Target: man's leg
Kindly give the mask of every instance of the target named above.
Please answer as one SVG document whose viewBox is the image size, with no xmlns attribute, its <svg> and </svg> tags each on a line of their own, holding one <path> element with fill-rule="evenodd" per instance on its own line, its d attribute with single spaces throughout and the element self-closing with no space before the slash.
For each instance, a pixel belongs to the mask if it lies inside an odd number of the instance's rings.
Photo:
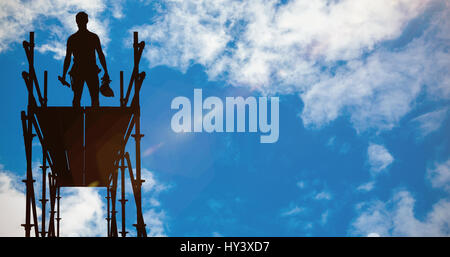
<svg viewBox="0 0 450 257">
<path fill-rule="evenodd" d="M 92 74 L 86 81 L 90 93 L 91 99 L 91 105 L 94 107 L 98 107 L 99 105 L 99 82 L 98 75 L 96 74 Z"/>
<path fill-rule="evenodd" d="M 84 83 L 84 80 L 80 78 L 78 78 L 72 77 L 72 89 L 74 93 L 73 103 L 73 107 L 80 107 L 80 103 L 82 95 Z"/>
</svg>

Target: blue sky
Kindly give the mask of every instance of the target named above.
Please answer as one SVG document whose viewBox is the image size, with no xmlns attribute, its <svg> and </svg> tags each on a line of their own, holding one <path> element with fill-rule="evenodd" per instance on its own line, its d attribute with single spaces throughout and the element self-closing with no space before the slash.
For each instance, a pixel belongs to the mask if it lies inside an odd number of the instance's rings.
<svg viewBox="0 0 450 257">
<path fill-rule="evenodd" d="M 124 70 L 126 78 L 130 76 L 132 62 L 131 33 L 138 30 L 146 46 L 140 68 L 148 73 L 141 92 L 142 129 L 145 136 L 142 142 L 144 177 L 144 216 L 151 236 L 446 236 L 450 233 L 450 153 L 448 108 L 450 101 L 449 4 L 443 0 L 329 1 L 103 1 L 16 1 L 0 2 L 0 75 L 2 79 L 0 101 L 2 122 L 0 140 L 0 201 L 7 210 L 1 213 L 1 235 L 23 235 L 24 187 L 19 183 L 25 172 L 25 154 L 19 112 L 26 107 L 26 90 L 20 74 L 27 66 L 21 41 L 28 39 L 28 31 L 36 31 L 36 70 L 41 81 L 44 69 L 49 71 L 49 105 L 71 105 L 72 92 L 58 83 L 57 76 L 61 74 L 66 38 L 77 29 L 73 15 L 84 9 L 90 16 L 88 28 L 99 35 L 105 52 L 113 89 L 118 93 L 119 70 Z M 203 88 L 203 97 L 214 96 L 224 99 L 228 96 L 277 96 L 280 100 L 279 140 L 272 144 L 260 144 L 258 133 L 174 133 L 169 124 L 175 111 L 170 109 L 171 100 L 179 95 L 193 99 L 194 88 Z M 103 236 L 106 230 L 104 197 L 106 193 L 103 189 L 64 189 L 62 201 L 62 234 L 76 236 Z M 128 204 L 127 228 L 133 232 L 134 217 L 132 204 Z M 118 106 L 118 98 L 109 99 L 101 97 L 101 105 Z M 40 163 L 40 147 L 35 139 L 34 167 Z M 81 104 L 90 104 L 86 89 Z M 41 174 L 36 167 L 35 176 Z"/>
</svg>

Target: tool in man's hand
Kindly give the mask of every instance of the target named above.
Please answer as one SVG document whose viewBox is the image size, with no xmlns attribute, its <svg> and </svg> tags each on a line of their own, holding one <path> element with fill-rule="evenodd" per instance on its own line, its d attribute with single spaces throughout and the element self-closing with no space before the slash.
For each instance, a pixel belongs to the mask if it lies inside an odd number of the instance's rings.
<svg viewBox="0 0 450 257">
<path fill-rule="evenodd" d="M 114 93 L 112 89 L 111 89 L 109 85 L 111 81 L 109 77 L 110 76 L 103 76 L 101 79 L 101 84 L 100 91 L 103 96 L 108 97 L 114 97 Z M 62 83 L 61 84 L 70 88 L 72 86 L 67 81 L 60 76 L 58 76 L 58 80 Z"/>
<path fill-rule="evenodd" d="M 60 76 L 58 76 L 58 80 L 62 83 L 62 85 L 66 86 L 70 88 L 71 86 L 65 79 Z"/>
</svg>

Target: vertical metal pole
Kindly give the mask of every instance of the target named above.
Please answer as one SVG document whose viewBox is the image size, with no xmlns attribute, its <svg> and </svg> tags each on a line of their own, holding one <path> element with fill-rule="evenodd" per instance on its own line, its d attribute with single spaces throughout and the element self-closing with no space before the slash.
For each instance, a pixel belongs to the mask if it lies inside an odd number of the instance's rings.
<svg viewBox="0 0 450 257">
<path fill-rule="evenodd" d="M 30 127 L 30 137 L 29 146 L 30 166 L 29 177 L 27 178 L 30 189 L 31 210 L 32 210 L 35 235 L 37 237 L 39 237 L 39 233 L 38 220 L 36 206 L 35 198 L 34 185 L 35 180 L 33 178 L 31 166 L 31 159 L 32 157 L 31 152 L 32 144 L 32 140 L 35 135 L 32 134 L 32 128 L 31 126 L 33 117 L 31 117 L 29 121 Z"/>
<path fill-rule="evenodd" d="M 30 78 L 33 79 L 32 76 L 32 68 L 34 65 L 34 32 L 30 32 L 30 45 L 31 49 L 30 53 L 30 57 L 29 70 Z"/>
<path fill-rule="evenodd" d="M 57 185 L 57 219 L 56 217 L 57 223 L 57 237 L 61 236 L 60 235 L 60 219 L 61 221 L 60 214 L 60 198 L 61 200 L 60 193 L 60 187 L 61 186 Z"/>
<path fill-rule="evenodd" d="M 48 72 L 46 71 L 44 71 L 44 107 L 47 107 L 47 100 L 48 100 L 47 96 L 48 82 L 47 84 L 48 80 Z"/>
<path fill-rule="evenodd" d="M 109 237 L 111 236 L 110 229 L 110 219 L 111 221 L 110 214 L 110 187 L 108 184 L 107 189 L 107 197 L 106 195 L 107 203 L 107 219 L 106 217 L 107 223 L 107 236 Z"/>
<path fill-rule="evenodd" d="M 127 200 L 125 198 L 125 173 L 124 158 L 124 154 L 125 146 L 124 144 L 122 152 L 121 165 L 121 199 L 122 211 L 121 209 L 122 219 L 121 223 L 122 228 L 121 233 L 120 231 L 122 237 L 126 237 L 127 232 L 126 231 L 126 220 L 125 216 L 126 212 L 125 208 L 125 204 Z M 120 71 L 120 107 L 124 107 L 125 103 L 124 102 L 124 75 L 123 71 Z"/>
<path fill-rule="evenodd" d="M 46 183 L 47 179 L 46 172 L 48 167 L 47 164 L 47 160 L 46 151 L 47 151 L 45 143 L 41 146 L 42 148 L 43 163 L 41 167 L 42 171 L 42 193 L 41 206 L 42 210 L 41 214 L 42 218 L 41 223 L 41 233 L 42 237 L 46 237 L 46 204 L 48 200 L 46 197 Z M 47 99 L 48 77 L 48 72 L 44 70 L 44 106 L 42 107 L 47 107 Z"/>
<path fill-rule="evenodd" d="M 125 209 L 125 205 L 127 200 L 125 198 L 125 175 L 124 156 L 122 153 L 121 163 L 121 201 L 120 199 L 122 210 L 121 209 L 122 219 L 121 223 L 122 229 L 121 233 L 122 237 L 126 237 L 127 231 L 126 233 L 126 228 Z M 123 153 L 124 151 L 121 152 Z"/>
<path fill-rule="evenodd" d="M 45 145 L 42 145 L 43 159 L 43 164 L 44 165 L 40 166 L 42 170 L 42 197 L 40 201 L 41 201 L 42 215 L 41 213 L 42 218 L 41 223 L 41 233 L 42 237 L 46 237 L 46 224 L 45 226 L 46 220 L 46 204 L 48 200 L 47 198 L 46 200 L 46 180 L 47 176 L 46 175 L 46 171 L 48 167 L 47 164 L 46 149 Z"/>
<path fill-rule="evenodd" d="M 27 165 L 27 178 L 22 182 L 26 182 L 26 205 L 25 224 L 22 225 L 25 227 L 25 236 L 29 238 L 30 234 L 31 226 L 34 226 L 35 236 L 39 238 L 39 231 L 37 217 L 36 207 L 33 183 L 34 183 L 32 172 L 32 140 L 34 136 L 32 132 L 32 125 L 34 116 L 33 109 L 36 106 L 31 106 L 31 101 L 33 97 L 32 82 L 32 76 L 30 76 L 27 81 L 28 93 L 28 97 L 27 116 L 22 112 L 22 124 L 24 127 L 24 138 L 26 151 Z M 34 56 L 34 32 L 30 32 L 30 36 L 29 49 L 24 49 L 30 55 L 29 64 L 29 74 L 33 74 Z M 33 225 L 31 225 L 31 210 L 33 213 Z"/>
<path fill-rule="evenodd" d="M 123 78 L 124 74 L 123 71 L 120 71 L 120 106 L 123 107 L 124 105 L 124 76 Z"/>
<path fill-rule="evenodd" d="M 34 187 L 33 183 L 35 182 L 33 179 L 31 163 L 32 155 L 32 141 L 34 136 L 32 131 L 32 127 L 34 116 L 34 105 L 33 108 L 29 108 L 28 113 L 28 127 L 29 125 L 28 131 L 29 137 L 29 152 L 30 162 L 29 177 L 28 182 L 30 186 L 31 207 L 32 207 L 34 225 L 35 235 L 37 237 L 39 237 L 39 231 L 37 218 L 36 205 L 35 200 Z M 31 62 L 29 65 L 29 69 L 30 79 L 31 79 L 35 76 L 34 71 L 34 46 L 35 48 L 34 32 L 30 32 L 30 50 Z M 33 89 L 30 93 L 30 100 L 32 95 Z M 33 79 L 31 83 L 33 86 Z M 31 85 L 31 89 L 34 87 Z"/>
<path fill-rule="evenodd" d="M 27 173 L 26 192 L 27 196 L 26 205 L 26 225 L 28 230 L 26 233 L 26 237 L 30 237 L 30 228 L 31 224 L 30 220 L 31 216 L 30 209 L 31 208 L 30 203 L 31 197 L 29 179 L 29 175 L 32 171 L 31 162 L 32 154 L 30 145 L 33 144 L 29 141 L 33 140 L 31 138 L 32 131 L 30 115 L 31 115 L 31 108 L 30 104 L 32 96 L 32 91 L 29 90 L 28 100 L 27 121 L 26 152 L 27 150 Z M 31 80 L 31 75 L 34 56 L 34 51 L 31 51 L 30 56 L 29 70 L 30 78 Z M 30 32 L 30 47 L 32 48 L 34 44 L 34 32 Z"/>
<path fill-rule="evenodd" d="M 142 218 L 142 212 L 141 187 L 142 183 L 141 178 L 141 170 L 140 141 L 142 136 L 140 132 L 140 112 L 139 91 L 136 86 L 139 78 L 139 60 L 138 51 L 139 47 L 138 36 L 138 32 L 133 32 L 134 40 L 133 44 L 134 48 L 134 65 L 136 74 L 134 82 L 136 105 L 132 107 L 135 112 L 135 136 L 134 134 L 136 148 L 135 152 L 136 162 L 136 183 L 137 181 L 136 196 L 137 226 L 138 237 L 146 236 L 145 227 Z"/>
<path fill-rule="evenodd" d="M 50 215 L 49 222 L 48 237 L 54 237 L 55 235 L 55 231 L 54 216 L 55 212 L 54 210 L 55 206 L 55 202 L 56 198 L 54 181 L 53 176 L 55 175 L 49 174 L 48 175 L 49 184 L 50 204 Z"/>
<path fill-rule="evenodd" d="M 112 237 L 116 237 L 118 236 L 117 229 L 117 224 L 116 213 L 117 213 L 116 209 L 116 205 L 117 185 L 117 181 L 118 177 L 117 174 L 118 172 L 117 169 L 113 175 L 113 184 L 111 188 L 111 230 L 110 232 Z"/>
<path fill-rule="evenodd" d="M 31 167 L 29 145 L 29 136 L 28 132 L 27 119 L 25 113 L 26 112 L 22 112 L 22 122 L 24 137 L 24 141 L 26 153 L 27 169 L 26 179 L 21 181 L 25 182 L 26 188 L 26 198 L 25 219 L 25 224 L 22 224 L 25 230 L 25 237 L 30 237 L 31 224 L 30 223 L 30 210 L 31 212 L 30 205 L 30 190 L 28 181 L 29 179 L 29 171 Z"/>
</svg>

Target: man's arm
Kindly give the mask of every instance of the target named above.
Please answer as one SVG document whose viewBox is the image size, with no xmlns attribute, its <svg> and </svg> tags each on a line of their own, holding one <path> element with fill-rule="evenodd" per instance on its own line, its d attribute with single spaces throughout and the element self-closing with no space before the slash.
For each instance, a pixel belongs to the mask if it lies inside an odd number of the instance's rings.
<svg viewBox="0 0 450 257">
<path fill-rule="evenodd" d="M 97 36 L 96 49 L 100 63 L 104 70 L 104 76 L 108 78 L 109 78 L 109 76 L 106 63 L 105 57 L 102 50 L 100 40 Z"/>
<path fill-rule="evenodd" d="M 72 53 L 72 51 L 71 42 L 70 37 L 67 42 L 66 53 L 66 55 L 64 61 L 63 70 L 63 74 L 62 78 L 65 80 L 67 72 L 70 66 Z"/>
</svg>

